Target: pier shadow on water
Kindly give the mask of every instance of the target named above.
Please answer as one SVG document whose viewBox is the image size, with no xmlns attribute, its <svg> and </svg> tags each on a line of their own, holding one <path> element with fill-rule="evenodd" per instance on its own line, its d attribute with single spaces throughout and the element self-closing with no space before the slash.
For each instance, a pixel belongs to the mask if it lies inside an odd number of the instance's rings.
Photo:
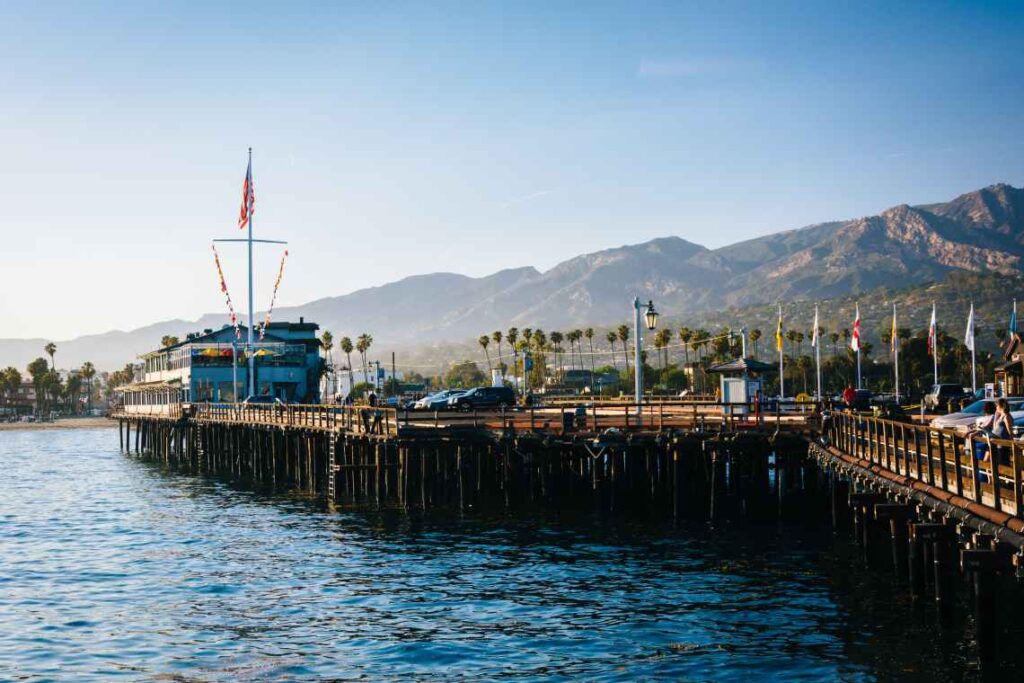
<svg viewBox="0 0 1024 683">
<path fill-rule="evenodd" d="M 723 498 L 712 523 L 709 509 L 691 509 L 677 522 L 663 512 L 574 505 L 556 511 L 542 504 L 483 510 L 328 509 L 317 500 L 204 475 L 185 474 L 120 455 L 106 432 L 0 435 L 0 465 L 8 475 L 0 513 L 0 670 L 15 675 L 85 680 L 166 678 L 171 680 L 544 678 L 602 680 L 984 680 L 974 658 L 969 619 L 962 605 L 950 629 L 938 626 L 931 604 L 914 604 L 890 572 L 869 567 L 847 534 L 833 534 L 817 489 L 776 487 L 754 502 Z M 1012 680 L 1022 663 L 1013 648 L 1002 648 L 1001 680 Z M 1020 625 L 1003 623 L 1001 638 L 1022 643 Z"/>
</svg>

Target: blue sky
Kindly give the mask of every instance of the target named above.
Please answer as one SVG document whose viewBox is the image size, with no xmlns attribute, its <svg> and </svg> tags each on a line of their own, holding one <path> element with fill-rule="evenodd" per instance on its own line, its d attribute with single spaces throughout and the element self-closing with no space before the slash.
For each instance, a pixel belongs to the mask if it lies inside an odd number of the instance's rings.
<svg viewBox="0 0 1024 683">
<path fill-rule="evenodd" d="M 9 296 L 0 297 L 0 337 L 67 337 L 223 310 L 209 248 L 211 237 L 233 237 L 247 146 L 254 146 L 257 234 L 290 240 L 292 250 L 278 302 L 293 305 L 418 273 L 445 270 L 477 275 L 526 264 L 543 269 L 579 253 L 673 234 L 712 247 L 825 220 L 872 214 L 895 204 L 939 201 L 997 181 L 1024 185 L 1024 40 L 1024 6 L 1019 3 L 598 3 L 222 4 L 155 3 L 0 5 L 0 231 L 4 240 L 0 263 Z M 279 252 L 268 248 L 259 259 L 257 307 L 266 306 Z M 225 248 L 229 284 L 240 308 L 244 304 L 242 252 Z"/>
</svg>

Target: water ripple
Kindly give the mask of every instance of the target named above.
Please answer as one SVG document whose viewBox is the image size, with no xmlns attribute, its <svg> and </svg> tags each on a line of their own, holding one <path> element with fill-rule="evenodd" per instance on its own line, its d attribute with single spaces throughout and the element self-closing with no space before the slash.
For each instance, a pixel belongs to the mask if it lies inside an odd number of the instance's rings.
<svg viewBox="0 0 1024 683">
<path fill-rule="evenodd" d="M 295 680 L 521 678 L 613 680 L 875 680 L 920 667 L 920 658 L 946 651 L 942 643 L 929 644 L 926 630 L 907 619 L 891 618 L 874 630 L 864 610 L 891 610 L 893 594 L 848 580 L 837 590 L 835 573 L 845 571 L 829 534 L 791 533 L 772 528 L 709 528 L 700 524 L 672 536 L 620 521 L 561 517 L 480 518 L 438 514 L 422 518 L 392 513 L 325 513 L 309 502 L 238 490 L 222 482 L 174 474 L 120 455 L 108 431 L 0 433 L 0 642 L 0 675 L 27 680 Z M 910 639 L 919 644 L 918 651 L 901 651 Z M 951 680 L 971 674 L 961 665 Z"/>
</svg>

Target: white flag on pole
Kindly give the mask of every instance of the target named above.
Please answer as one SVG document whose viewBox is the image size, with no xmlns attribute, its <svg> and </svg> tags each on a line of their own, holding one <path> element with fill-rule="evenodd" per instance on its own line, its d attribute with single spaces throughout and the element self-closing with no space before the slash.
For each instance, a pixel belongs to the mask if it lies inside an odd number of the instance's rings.
<svg viewBox="0 0 1024 683">
<path fill-rule="evenodd" d="M 971 303 L 970 310 L 965 335 L 965 345 L 967 349 L 973 351 L 975 346 L 975 327 L 973 309 L 973 303 Z"/>
<path fill-rule="evenodd" d="M 812 348 L 818 346 L 819 338 L 819 330 L 818 309 L 816 305 L 813 326 L 811 344 Z"/>
</svg>

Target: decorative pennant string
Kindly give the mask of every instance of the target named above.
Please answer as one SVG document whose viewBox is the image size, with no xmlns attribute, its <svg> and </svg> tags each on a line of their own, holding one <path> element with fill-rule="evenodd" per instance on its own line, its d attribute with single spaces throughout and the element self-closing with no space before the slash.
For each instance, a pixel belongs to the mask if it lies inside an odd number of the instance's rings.
<svg viewBox="0 0 1024 683">
<path fill-rule="evenodd" d="M 285 250 L 280 262 L 278 273 L 274 285 L 271 302 L 270 306 L 267 311 L 263 322 L 260 327 L 259 337 L 262 342 L 267 328 L 270 324 L 278 290 L 282 279 L 286 259 L 289 254 L 288 250 Z"/>
<path fill-rule="evenodd" d="M 236 339 L 240 339 L 241 335 L 238 317 L 234 309 L 232 301 L 225 279 L 218 253 L 215 246 L 212 243 L 211 247 L 213 251 L 220 284 L 220 288 L 226 299 L 226 303 L 229 311 L 229 318 L 235 332 Z"/>
</svg>

